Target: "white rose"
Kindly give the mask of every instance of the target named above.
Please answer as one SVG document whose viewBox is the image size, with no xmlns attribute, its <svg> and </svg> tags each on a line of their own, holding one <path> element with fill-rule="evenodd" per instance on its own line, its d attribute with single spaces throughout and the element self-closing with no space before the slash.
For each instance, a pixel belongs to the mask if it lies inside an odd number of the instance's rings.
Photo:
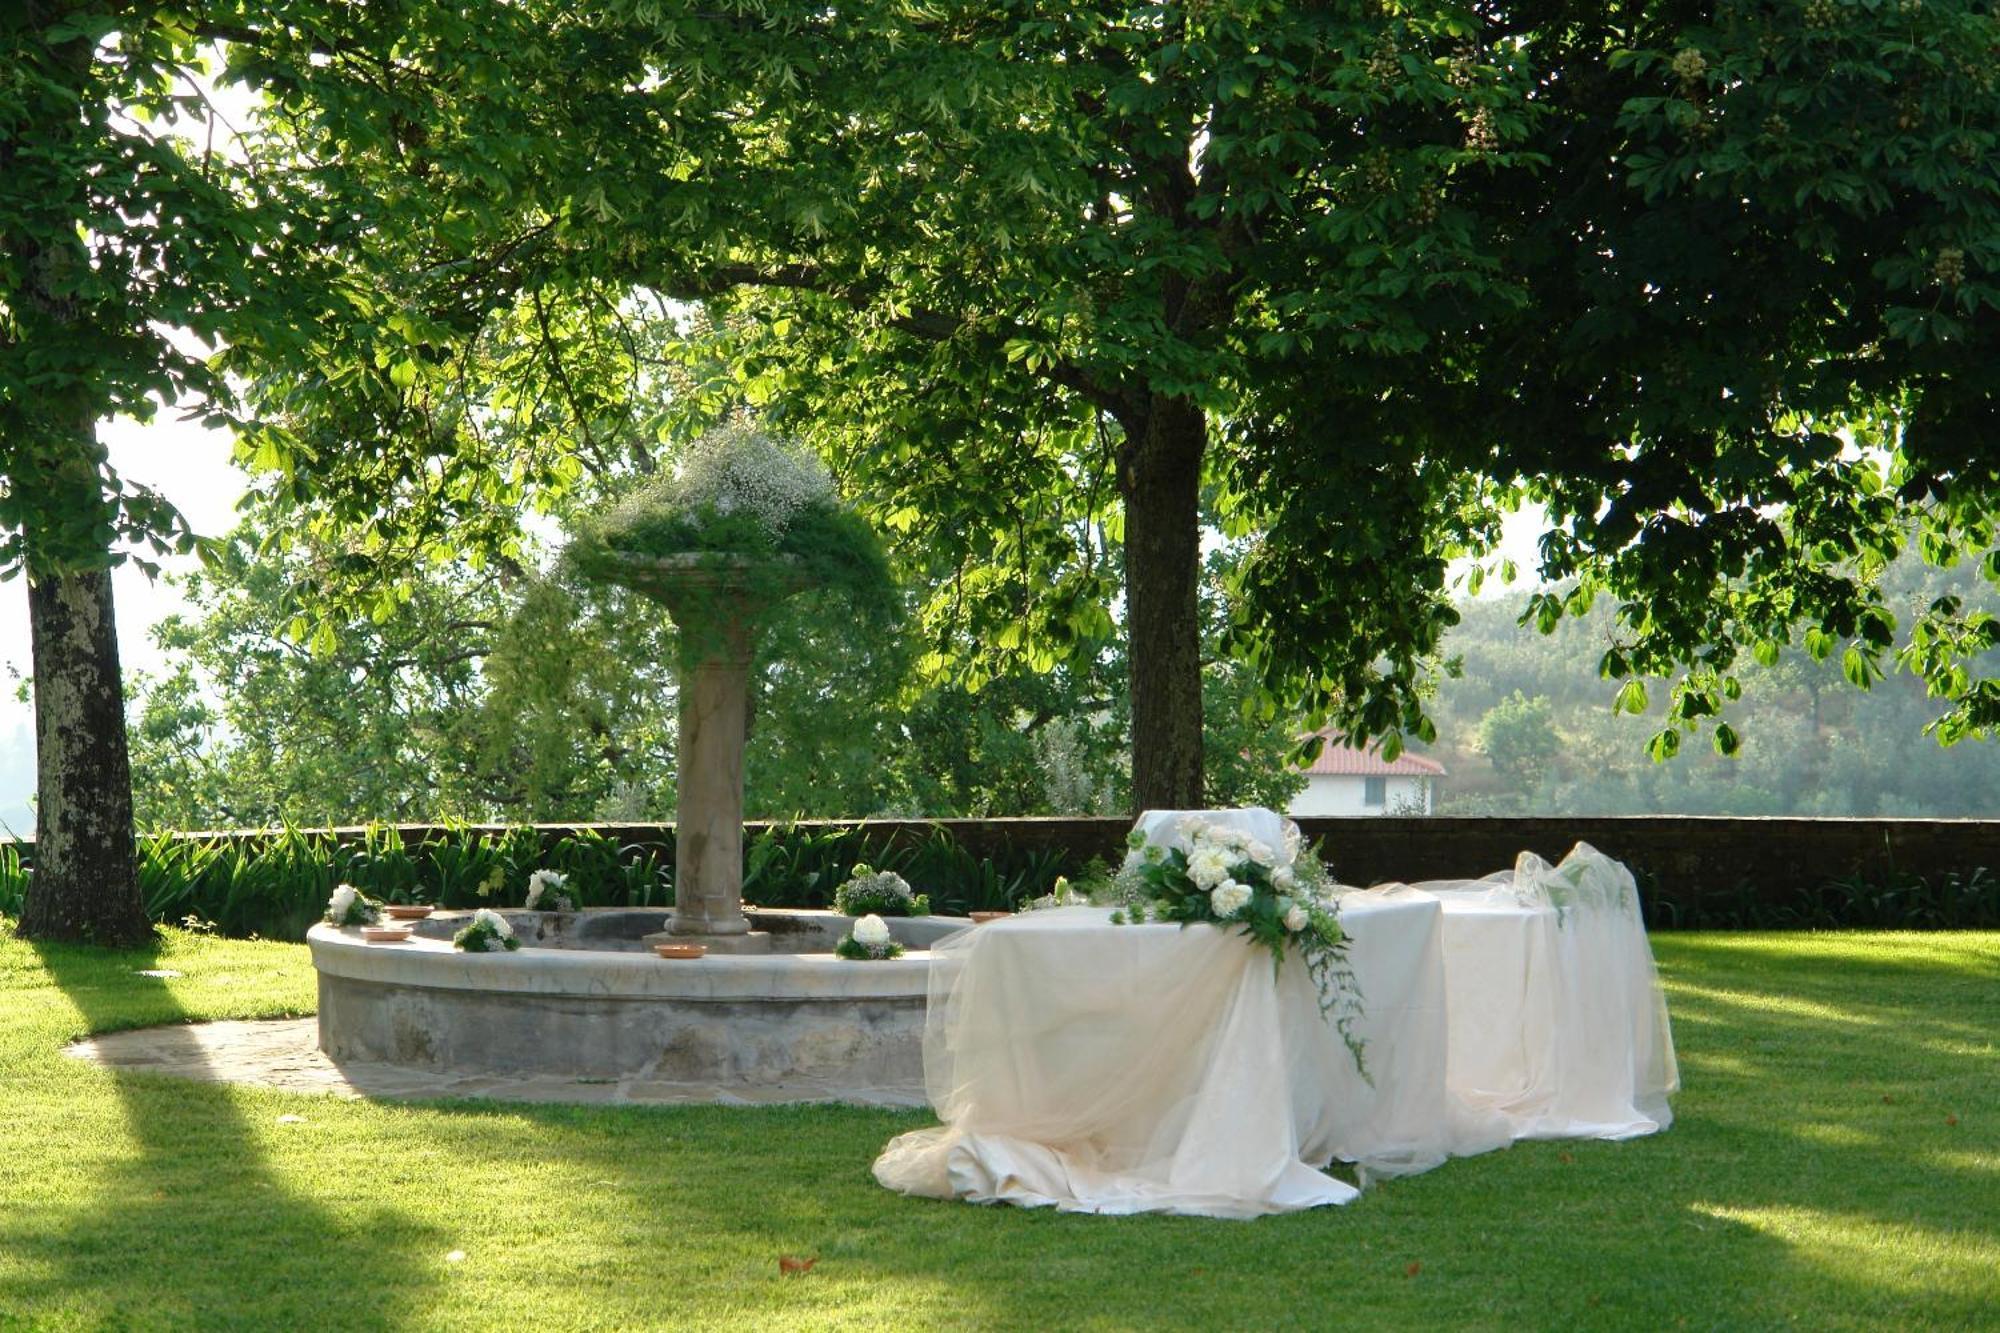
<svg viewBox="0 0 2000 1333">
<path fill-rule="evenodd" d="M 1266 843 L 1253 839 L 1247 845 L 1244 852 L 1252 861 L 1261 866 L 1271 866 L 1274 862 L 1273 850 Z"/>
<path fill-rule="evenodd" d="M 889 928 L 883 918 L 875 914 L 869 914 L 858 919 L 852 929 L 852 936 L 856 942 L 870 948 L 880 948 L 890 943 L 891 939 Z"/>
<path fill-rule="evenodd" d="M 1310 924 L 1309 914 L 1304 906 L 1295 905 L 1286 911 L 1282 919 L 1284 927 L 1288 932 L 1295 933 L 1302 931 Z"/>
<path fill-rule="evenodd" d="M 1225 919 L 1232 917 L 1250 902 L 1252 895 L 1252 888 L 1227 878 L 1217 885 L 1210 892 L 1211 907 L 1217 917 Z"/>
<path fill-rule="evenodd" d="M 1196 852 L 1189 858 L 1188 871 L 1190 878 L 1202 889 L 1211 889 L 1228 878 L 1228 863 L 1225 854 L 1217 849 L 1205 848 Z"/>
<path fill-rule="evenodd" d="M 1271 878 L 1274 887 L 1281 891 L 1288 891 L 1296 887 L 1297 881 L 1296 873 L 1290 865 L 1282 865 L 1272 871 Z"/>
</svg>

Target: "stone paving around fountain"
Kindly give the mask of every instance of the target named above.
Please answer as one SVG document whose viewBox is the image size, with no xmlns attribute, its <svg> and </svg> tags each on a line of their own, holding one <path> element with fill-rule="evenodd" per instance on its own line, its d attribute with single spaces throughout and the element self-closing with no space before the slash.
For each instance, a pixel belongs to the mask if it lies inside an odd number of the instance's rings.
<svg viewBox="0 0 2000 1333">
<path fill-rule="evenodd" d="M 360 1060 L 334 1061 L 318 1048 L 318 1019 L 308 1018 L 173 1025 L 106 1034 L 71 1044 L 65 1054 L 123 1073 L 146 1073 L 291 1091 L 398 1100 L 456 1098 L 583 1104 L 777 1104 L 835 1100 L 835 1090 L 803 1083 L 731 1088 L 644 1078 L 596 1079 L 540 1074 L 457 1073 Z M 921 1087 L 882 1090 L 874 1104 L 917 1107 L 926 1104 Z"/>
</svg>

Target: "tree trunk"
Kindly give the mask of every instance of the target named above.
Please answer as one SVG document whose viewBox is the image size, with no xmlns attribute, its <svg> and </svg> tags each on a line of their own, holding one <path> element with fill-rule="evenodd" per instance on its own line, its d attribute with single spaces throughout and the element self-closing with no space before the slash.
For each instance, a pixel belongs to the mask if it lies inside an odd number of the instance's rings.
<svg viewBox="0 0 2000 1333">
<path fill-rule="evenodd" d="M 1199 489 L 1206 434 L 1205 413 L 1189 400 L 1153 396 L 1144 414 L 1121 421 L 1126 437 L 1119 459 L 1119 483 L 1125 509 L 1125 553 L 1129 668 L 1132 709 L 1133 797 L 1136 809 L 1199 808 L 1204 800 L 1200 628 L 1197 593 L 1200 567 Z"/>
<path fill-rule="evenodd" d="M 136 944 L 152 936 L 137 883 L 130 774 L 121 676 L 109 569 L 43 576 L 30 582 L 29 599 L 39 791 L 34 865 L 19 931 L 24 937 L 86 941 L 115 946 Z"/>
</svg>

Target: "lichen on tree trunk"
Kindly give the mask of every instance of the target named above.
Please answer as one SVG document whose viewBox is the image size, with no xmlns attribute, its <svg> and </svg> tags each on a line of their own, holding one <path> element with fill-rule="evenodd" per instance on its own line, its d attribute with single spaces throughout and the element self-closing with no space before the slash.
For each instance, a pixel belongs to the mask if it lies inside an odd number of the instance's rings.
<svg viewBox="0 0 2000 1333">
<path fill-rule="evenodd" d="M 42 576 L 30 582 L 29 597 L 38 769 L 38 807 L 34 865 L 19 931 L 29 938 L 89 941 L 107 945 L 130 945 L 151 937 L 136 877 L 130 773 L 124 718 L 122 684 L 109 570 L 99 569 Z"/>
<path fill-rule="evenodd" d="M 1119 460 L 1119 485 L 1124 502 L 1129 674 L 1132 707 L 1133 797 L 1136 810 L 1200 807 L 1204 799 L 1198 576 L 1200 568 L 1199 490 L 1207 424 L 1201 407 L 1185 399 L 1153 396 L 1145 412 L 1120 420 L 1126 436 Z"/>
</svg>

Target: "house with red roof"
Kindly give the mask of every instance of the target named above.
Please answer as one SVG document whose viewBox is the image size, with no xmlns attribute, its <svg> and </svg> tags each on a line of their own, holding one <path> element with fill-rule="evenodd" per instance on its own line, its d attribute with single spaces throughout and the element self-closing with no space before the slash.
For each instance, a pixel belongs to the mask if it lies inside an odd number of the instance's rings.
<svg viewBox="0 0 2000 1333">
<path fill-rule="evenodd" d="M 1406 751 L 1393 760 L 1383 759 L 1378 744 L 1362 748 L 1349 747 L 1339 735 L 1325 734 L 1325 741 L 1318 758 L 1304 768 L 1308 786 L 1292 801 L 1287 812 L 1293 816 L 1360 816 L 1394 814 L 1431 814 L 1437 785 L 1446 774 L 1445 768 L 1434 760 Z"/>
</svg>

